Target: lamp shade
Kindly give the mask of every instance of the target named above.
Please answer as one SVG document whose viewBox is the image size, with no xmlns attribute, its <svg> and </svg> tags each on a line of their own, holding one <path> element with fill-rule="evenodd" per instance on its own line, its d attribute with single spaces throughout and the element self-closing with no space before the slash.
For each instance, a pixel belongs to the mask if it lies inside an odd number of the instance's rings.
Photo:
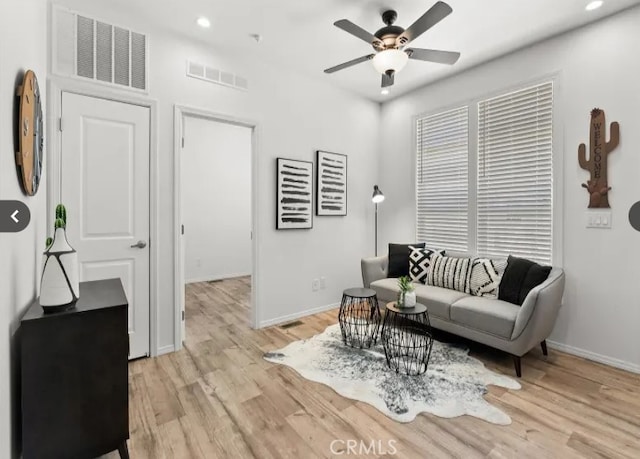
<svg viewBox="0 0 640 459">
<path fill-rule="evenodd" d="M 374 189 L 372 197 L 372 202 L 377 204 L 377 203 L 384 201 L 385 197 L 377 185 L 374 185 Z"/>
<path fill-rule="evenodd" d="M 375 55 L 372 61 L 374 67 L 379 73 L 384 74 L 389 71 L 398 72 L 404 68 L 408 62 L 409 56 L 404 52 L 397 49 L 388 49 L 379 52 Z"/>
</svg>

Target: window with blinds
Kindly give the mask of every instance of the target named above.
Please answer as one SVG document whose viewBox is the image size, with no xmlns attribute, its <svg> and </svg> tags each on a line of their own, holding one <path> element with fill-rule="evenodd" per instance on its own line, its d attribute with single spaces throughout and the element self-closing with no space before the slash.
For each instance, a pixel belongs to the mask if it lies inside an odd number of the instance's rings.
<svg viewBox="0 0 640 459">
<path fill-rule="evenodd" d="M 478 138 L 477 247 L 479 255 L 505 257 L 510 254 L 530 259 L 542 263 L 551 264 L 553 239 L 552 194 L 553 82 L 548 82 L 479 102 Z"/>
<path fill-rule="evenodd" d="M 468 228 L 468 177 L 469 145 L 468 106 L 417 119 L 417 172 L 416 176 L 417 228 L 417 240 L 426 242 L 431 247 L 464 252 L 468 250 L 469 233 Z"/>
</svg>

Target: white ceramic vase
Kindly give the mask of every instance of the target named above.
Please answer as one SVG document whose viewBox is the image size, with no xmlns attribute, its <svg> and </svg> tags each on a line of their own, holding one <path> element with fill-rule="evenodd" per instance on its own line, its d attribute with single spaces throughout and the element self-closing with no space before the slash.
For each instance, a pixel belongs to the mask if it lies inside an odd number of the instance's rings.
<svg viewBox="0 0 640 459">
<path fill-rule="evenodd" d="M 57 308 L 70 305 L 76 302 L 79 296 L 79 283 L 78 260 L 76 251 L 69 244 L 66 237 L 66 232 L 64 228 L 56 228 L 53 242 L 44 253 L 44 263 L 41 281 L 40 298 L 40 304 L 45 310 L 48 308 Z"/>
<path fill-rule="evenodd" d="M 406 292 L 404 296 L 404 307 L 408 308 L 412 308 L 416 306 L 416 300 L 417 302 L 416 296 L 416 292 L 414 291 L 409 291 L 411 292 Z"/>
</svg>

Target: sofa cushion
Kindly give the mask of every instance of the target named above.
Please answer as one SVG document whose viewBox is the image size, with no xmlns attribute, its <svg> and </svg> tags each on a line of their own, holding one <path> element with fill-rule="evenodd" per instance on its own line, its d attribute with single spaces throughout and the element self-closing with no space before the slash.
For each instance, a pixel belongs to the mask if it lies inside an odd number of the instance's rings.
<svg viewBox="0 0 640 459">
<path fill-rule="evenodd" d="M 446 251 L 427 248 L 420 248 L 412 246 L 409 246 L 410 250 L 409 261 L 410 267 L 409 271 L 411 279 L 416 282 L 424 284 L 426 283 L 428 273 L 431 265 L 431 261 L 434 254 L 444 255 Z"/>
<path fill-rule="evenodd" d="M 466 326 L 508 339 L 511 338 L 517 315 L 521 308 L 514 304 L 504 301 L 473 296 L 468 296 L 453 303 L 450 309 L 450 317 L 452 321 Z"/>
<path fill-rule="evenodd" d="M 469 293 L 469 278 L 471 262 L 471 258 L 460 258 L 441 256 L 438 254 L 433 254 L 431 261 L 431 266 L 428 273 L 427 282 L 429 285 L 456 290 L 460 292 Z"/>
<path fill-rule="evenodd" d="M 507 265 L 507 259 L 499 259 L 475 258 L 472 262 L 469 284 L 470 288 L 469 291 L 472 295 L 477 296 L 494 299 L 498 298 L 498 290 L 501 279 Z"/>
<path fill-rule="evenodd" d="M 416 285 L 415 289 L 417 302 L 426 305 L 429 315 L 434 315 L 444 319 L 450 320 L 450 306 L 457 301 L 468 296 L 467 294 L 458 291 L 435 286 L 423 285 Z"/>
<path fill-rule="evenodd" d="M 417 248 L 424 248 L 426 243 L 402 244 L 394 244 L 390 243 L 388 246 L 388 271 L 387 278 L 396 278 L 409 275 L 409 262 L 410 246 Z"/>
<path fill-rule="evenodd" d="M 467 294 L 453 290 L 437 287 L 419 284 L 415 284 L 415 289 L 417 302 L 425 305 L 430 315 L 435 315 L 447 320 L 450 320 L 449 309 L 451 304 L 460 299 L 468 296 Z M 377 292 L 376 293 L 382 309 L 387 302 L 396 301 L 399 291 L 396 278 L 386 278 L 375 281 L 370 284 L 370 288 Z"/>
<path fill-rule="evenodd" d="M 526 259 L 509 256 L 507 266 L 500 282 L 498 297 L 501 300 L 515 304 L 522 305 L 529 291 L 546 280 L 551 270 L 550 266 L 543 266 Z"/>
</svg>

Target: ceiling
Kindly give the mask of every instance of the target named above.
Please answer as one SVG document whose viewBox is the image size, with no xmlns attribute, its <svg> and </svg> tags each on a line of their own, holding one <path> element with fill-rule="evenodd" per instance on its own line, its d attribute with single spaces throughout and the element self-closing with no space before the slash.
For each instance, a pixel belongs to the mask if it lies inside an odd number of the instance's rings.
<svg viewBox="0 0 640 459">
<path fill-rule="evenodd" d="M 370 45 L 333 26 L 335 20 L 347 18 L 372 33 L 383 26 L 380 13 L 389 8 L 399 12 L 396 24 L 406 28 L 434 4 L 436 0 L 180 0 L 110 0 L 132 14 L 141 15 L 156 25 L 244 56 L 269 61 L 288 71 L 301 72 L 324 80 L 377 101 L 392 97 L 567 30 L 586 24 L 636 4 L 640 4 L 640 0 L 607 0 L 599 10 L 587 12 L 584 6 L 591 0 L 446 0 L 454 10 L 452 14 L 413 42 L 413 46 L 462 52 L 460 60 L 453 67 L 412 60 L 396 77 L 396 82 L 387 97 L 380 94 L 380 77 L 369 62 L 329 75 L 322 73 L 325 68 L 374 52 Z M 211 19 L 211 27 L 205 30 L 195 25 L 195 19 L 202 15 Z M 250 34 L 260 34 L 263 38 L 259 45 Z"/>
</svg>

